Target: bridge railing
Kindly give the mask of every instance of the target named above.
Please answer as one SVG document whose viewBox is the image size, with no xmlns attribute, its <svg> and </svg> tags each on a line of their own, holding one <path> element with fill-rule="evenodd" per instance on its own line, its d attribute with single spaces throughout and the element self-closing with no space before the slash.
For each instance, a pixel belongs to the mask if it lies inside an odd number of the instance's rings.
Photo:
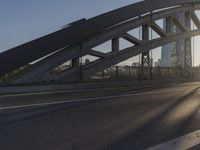
<svg viewBox="0 0 200 150">
<path fill-rule="evenodd" d="M 114 66 L 99 72 L 94 75 L 89 77 L 88 79 L 90 80 L 97 79 L 130 79 L 137 80 L 141 79 L 141 71 L 140 67 L 122 66 Z M 151 69 L 151 73 L 149 79 L 184 79 L 184 69 L 179 67 L 152 67 Z M 193 67 L 192 70 L 192 78 L 195 79 L 200 79 L 200 67 Z"/>
<path fill-rule="evenodd" d="M 91 76 L 87 79 L 85 80 L 91 80 L 112 79 L 124 79 L 139 80 L 143 79 L 141 77 L 141 71 L 140 67 L 124 66 L 115 66 L 108 68 Z M 149 78 L 143 78 L 144 80 L 147 79 L 153 80 L 172 79 L 184 79 L 184 69 L 179 67 L 152 67 L 150 72 Z M 192 70 L 192 79 L 200 79 L 200 67 L 193 67 Z M 1 76 L 0 79 L 0 83 L 10 78 L 11 75 L 12 77 L 12 73 L 10 74 L 6 74 L 5 76 Z M 17 73 L 17 70 L 16 71 Z"/>
</svg>

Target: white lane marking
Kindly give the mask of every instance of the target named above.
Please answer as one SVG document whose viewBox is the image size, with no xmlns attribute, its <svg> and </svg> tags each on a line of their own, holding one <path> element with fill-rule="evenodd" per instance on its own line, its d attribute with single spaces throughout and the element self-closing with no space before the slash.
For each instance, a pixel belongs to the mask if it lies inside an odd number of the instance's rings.
<svg viewBox="0 0 200 150">
<path fill-rule="evenodd" d="M 122 95 L 107 96 L 101 97 L 88 98 L 84 99 L 76 99 L 74 100 L 72 99 L 64 101 L 53 102 L 45 103 L 28 104 L 26 105 L 19 105 L 7 107 L 1 107 L 0 110 L 12 109 L 23 108 L 29 107 L 46 106 L 50 105 L 63 104 L 75 102 L 84 102 L 96 100 L 102 100 L 114 98 L 125 97 L 135 96 L 144 95 L 157 94 L 164 93 L 175 92 L 180 91 L 184 91 L 187 89 L 183 88 L 185 89 L 181 88 L 183 89 L 170 90 L 160 91 L 141 93 L 130 94 Z"/>
<path fill-rule="evenodd" d="M 161 144 L 158 145 L 147 149 L 148 150 L 186 150 L 191 148 L 199 144 L 200 144 L 200 130 L 199 130 L 192 132 L 180 137 L 169 141 L 165 143 Z"/>
</svg>

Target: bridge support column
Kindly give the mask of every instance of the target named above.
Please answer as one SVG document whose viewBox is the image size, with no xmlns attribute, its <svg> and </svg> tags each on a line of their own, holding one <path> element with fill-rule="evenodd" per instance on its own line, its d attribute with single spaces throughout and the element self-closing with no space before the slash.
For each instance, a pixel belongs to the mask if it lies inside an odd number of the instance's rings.
<svg viewBox="0 0 200 150">
<path fill-rule="evenodd" d="M 79 68 L 79 61 L 80 63 L 79 58 L 75 58 L 73 59 L 72 60 L 72 67 L 75 68 Z"/>
<path fill-rule="evenodd" d="M 173 26 L 172 17 L 167 17 L 166 20 L 166 33 L 172 33 L 173 31 Z"/>
<path fill-rule="evenodd" d="M 185 50 L 184 67 L 184 77 L 189 79 L 190 78 L 192 77 L 192 55 L 191 42 L 191 38 L 186 38 L 185 41 L 185 46 L 184 50 Z M 186 12 L 185 15 L 185 26 L 189 29 L 191 29 L 191 14 L 190 12 Z"/>
<path fill-rule="evenodd" d="M 150 55 L 148 51 L 147 53 L 142 53 L 141 66 L 141 79 L 150 79 L 151 74 L 150 70 L 151 71 L 150 59 Z M 148 25 L 143 25 L 142 28 L 142 40 L 144 41 L 148 41 L 149 39 L 149 29 Z"/>
<path fill-rule="evenodd" d="M 119 38 L 116 38 L 112 39 L 112 52 L 116 52 L 119 51 Z"/>
<path fill-rule="evenodd" d="M 72 60 L 72 68 L 76 70 L 77 74 L 74 78 L 76 79 L 74 80 L 82 80 L 82 73 L 80 65 L 80 61 L 78 57 L 73 59 Z"/>
</svg>

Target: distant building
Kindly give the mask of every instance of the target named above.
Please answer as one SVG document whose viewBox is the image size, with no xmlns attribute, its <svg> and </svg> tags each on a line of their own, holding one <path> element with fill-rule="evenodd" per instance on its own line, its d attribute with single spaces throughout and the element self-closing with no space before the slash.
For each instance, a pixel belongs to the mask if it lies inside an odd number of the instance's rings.
<svg viewBox="0 0 200 150">
<path fill-rule="evenodd" d="M 154 67 L 160 67 L 161 65 L 161 59 L 157 59 L 159 60 L 156 62 L 154 62 Z"/>
<path fill-rule="evenodd" d="M 159 64 L 163 67 L 184 67 L 184 50 L 185 44 L 184 40 L 178 40 L 178 41 L 168 44 L 162 47 L 161 56 L 161 64 Z M 181 22 L 185 23 L 185 18 L 184 13 L 179 13 L 178 15 L 177 13 L 177 18 L 179 18 Z M 173 24 L 172 31 L 173 32 L 179 32 L 179 29 L 174 25 Z M 166 20 L 164 20 L 164 29 L 166 29 Z"/>
<path fill-rule="evenodd" d="M 140 62 L 134 62 L 132 65 L 132 67 L 140 67 Z"/>
</svg>

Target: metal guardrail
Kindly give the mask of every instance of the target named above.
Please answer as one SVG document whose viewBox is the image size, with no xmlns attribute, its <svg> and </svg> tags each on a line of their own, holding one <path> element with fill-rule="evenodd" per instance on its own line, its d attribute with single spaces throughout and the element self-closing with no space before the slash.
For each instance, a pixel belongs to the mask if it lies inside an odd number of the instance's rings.
<svg viewBox="0 0 200 150">
<path fill-rule="evenodd" d="M 126 79 L 137 80 L 141 80 L 141 71 L 140 67 L 122 66 L 114 66 L 97 73 L 96 74 L 89 77 L 88 80 L 109 79 Z M 145 78 L 148 79 L 153 80 L 172 79 L 185 79 L 184 74 L 184 69 L 176 67 L 152 67 L 151 70 L 150 78 Z M 200 79 L 200 67 L 193 67 L 192 70 L 192 79 Z M 12 77 L 12 74 L 6 74 L 5 76 L 1 76 L 0 79 L 0 83 L 10 78 L 11 75 Z"/>
<path fill-rule="evenodd" d="M 115 66 L 110 68 L 109 68 L 90 77 L 89 79 L 115 79 L 120 78 L 137 80 L 141 79 L 141 72 L 140 67 L 122 66 Z M 161 79 L 184 79 L 184 69 L 180 68 L 172 67 L 152 67 L 151 70 L 150 79 L 156 79 L 154 80 Z M 200 67 L 193 67 L 192 70 L 193 75 L 192 76 L 193 79 L 200 79 Z"/>
</svg>

